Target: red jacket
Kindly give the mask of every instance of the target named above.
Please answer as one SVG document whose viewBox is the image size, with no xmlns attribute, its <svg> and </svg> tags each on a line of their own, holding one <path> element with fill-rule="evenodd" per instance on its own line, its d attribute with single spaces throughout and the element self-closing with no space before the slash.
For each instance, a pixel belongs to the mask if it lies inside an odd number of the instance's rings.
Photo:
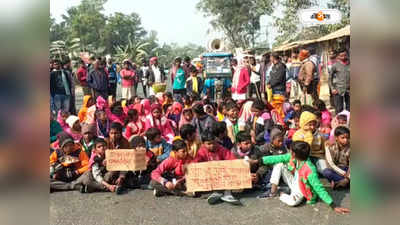
<svg viewBox="0 0 400 225">
<path fill-rule="evenodd" d="M 183 178 L 184 174 L 183 165 L 190 163 L 193 160 L 188 159 L 184 160 L 179 160 L 174 157 L 170 156 L 161 163 L 156 169 L 152 171 L 151 175 L 151 179 L 156 181 L 160 183 L 163 183 L 163 181 L 167 182 L 166 178 L 163 178 L 162 175 L 167 172 L 170 172 L 177 179 Z"/>
<path fill-rule="evenodd" d="M 210 152 L 203 144 L 198 151 L 196 156 L 194 160 L 194 162 L 204 162 L 211 161 L 228 160 L 232 160 L 236 159 L 235 155 L 229 150 L 225 148 L 218 144 L 215 145 L 216 150 L 214 152 Z"/>
<path fill-rule="evenodd" d="M 87 68 L 81 66 L 77 71 L 77 77 L 79 81 L 82 86 L 87 86 L 87 80 L 86 82 L 88 71 L 87 73 Z"/>
<path fill-rule="evenodd" d="M 249 70 L 247 67 L 243 67 L 240 72 L 239 79 L 237 86 L 232 86 L 232 93 L 241 94 L 247 93 L 247 86 L 249 85 L 250 81 L 250 75 Z"/>
</svg>

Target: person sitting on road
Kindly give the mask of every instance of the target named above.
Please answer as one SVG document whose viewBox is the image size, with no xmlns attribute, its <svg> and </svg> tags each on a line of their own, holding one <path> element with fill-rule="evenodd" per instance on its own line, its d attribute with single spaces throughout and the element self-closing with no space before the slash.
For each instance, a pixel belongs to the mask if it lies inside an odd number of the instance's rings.
<svg viewBox="0 0 400 225">
<path fill-rule="evenodd" d="M 203 162 L 223 160 L 232 160 L 236 159 L 235 155 L 229 150 L 216 143 L 216 137 L 209 131 L 203 133 L 202 138 L 203 143 L 198 152 L 193 162 Z M 211 205 L 215 204 L 221 201 L 221 200 L 235 205 L 239 205 L 242 203 L 233 196 L 231 190 L 226 190 L 224 191 L 214 191 L 207 199 L 208 203 Z"/>
<path fill-rule="evenodd" d="M 153 152 L 154 153 L 156 157 L 157 163 L 161 163 L 164 160 L 169 157 L 171 149 L 171 144 L 167 143 L 167 141 L 161 137 L 161 132 L 159 129 L 155 128 L 151 128 L 147 130 L 145 134 L 147 138 L 146 144 L 146 148 Z"/>
<path fill-rule="evenodd" d="M 78 190 L 82 187 L 80 178 L 82 174 L 86 172 L 89 167 L 88 163 L 89 159 L 85 152 L 81 150 L 80 145 L 74 142 L 73 138 L 66 132 L 62 132 L 58 134 L 59 149 L 58 147 L 50 156 L 50 191 L 59 190 Z"/>
<path fill-rule="evenodd" d="M 185 180 L 184 173 L 184 168 L 186 164 L 191 163 L 192 159 L 188 153 L 188 149 L 186 144 L 183 140 L 179 139 L 173 141 L 172 147 L 173 155 L 169 157 L 160 164 L 151 174 L 151 185 L 154 189 L 154 196 L 158 197 L 166 195 L 175 195 L 179 196 L 190 195 L 185 192 L 186 190 Z"/>
<path fill-rule="evenodd" d="M 331 197 L 319 180 L 316 168 L 309 158 L 311 150 L 310 151 L 310 146 L 307 142 L 301 141 L 296 141 L 292 143 L 291 152 L 283 155 L 266 156 L 259 160 L 251 160 L 249 164 L 257 164 L 261 163 L 265 165 L 274 165 L 280 163 L 284 164 L 281 171 L 281 175 L 283 179 L 288 185 L 290 189 L 290 195 L 282 192 L 279 199 L 284 203 L 290 206 L 297 206 L 305 199 L 307 200 L 307 204 L 315 204 L 318 197 L 332 208 L 336 213 L 347 213 L 351 211 L 346 208 L 338 207 L 333 201 Z"/>
</svg>

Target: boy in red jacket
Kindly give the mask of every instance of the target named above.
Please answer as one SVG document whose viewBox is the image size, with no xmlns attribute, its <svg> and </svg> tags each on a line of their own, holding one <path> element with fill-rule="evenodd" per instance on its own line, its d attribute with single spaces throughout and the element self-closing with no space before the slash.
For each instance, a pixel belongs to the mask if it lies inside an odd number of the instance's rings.
<svg viewBox="0 0 400 225">
<path fill-rule="evenodd" d="M 151 185 L 154 189 L 154 196 L 158 197 L 166 195 L 172 195 L 181 196 L 185 195 L 186 188 L 184 180 L 184 166 L 192 161 L 192 159 L 188 153 L 188 149 L 186 144 L 183 140 L 180 139 L 173 141 L 172 148 L 174 155 L 169 157 L 162 162 L 151 174 Z"/>
<path fill-rule="evenodd" d="M 209 161 L 228 160 L 232 160 L 236 159 L 235 155 L 229 150 L 223 147 L 217 143 L 215 135 L 210 132 L 205 132 L 202 136 L 203 143 L 198 152 L 193 162 L 205 162 Z M 237 205 L 241 204 L 239 200 L 232 196 L 231 190 L 225 190 L 224 193 L 219 192 L 215 191 L 209 196 L 207 200 L 209 204 L 216 204 L 221 200 L 232 204 Z"/>
</svg>

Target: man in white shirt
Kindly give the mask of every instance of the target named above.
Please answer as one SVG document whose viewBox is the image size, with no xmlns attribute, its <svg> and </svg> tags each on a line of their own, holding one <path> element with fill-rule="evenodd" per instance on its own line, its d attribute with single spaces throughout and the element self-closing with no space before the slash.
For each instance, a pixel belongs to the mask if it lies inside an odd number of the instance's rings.
<svg viewBox="0 0 400 225">
<path fill-rule="evenodd" d="M 250 80 L 250 84 L 248 90 L 248 97 L 250 98 L 252 97 L 254 92 L 255 92 L 258 99 L 261 99 L 260 90 L 261 77 L 260 76 L 260 65 L 261 64 L 257 63 L 253 55 L 251 58 L 250 56 L 250 63 L 251 71 Z"/>
</svg>

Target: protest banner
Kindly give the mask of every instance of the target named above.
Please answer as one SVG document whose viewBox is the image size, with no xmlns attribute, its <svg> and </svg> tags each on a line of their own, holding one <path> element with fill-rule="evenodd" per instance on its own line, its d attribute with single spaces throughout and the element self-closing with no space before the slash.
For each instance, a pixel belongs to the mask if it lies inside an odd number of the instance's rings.
<svg viewBox="0 0 400 225">
<path fill-rule="evenodd" d="M 251 188 L 252 186 L 249 163 L 243 160 L 225 160 L 223 161 L 214 161 L 199 163 L 195 163 L 187 165 L 186 178 L 186 187 L 189 192 L 201 191 L 224 190 L 231 190 Z"/>
<path fill-rule="evenodd" d="M 139 148 L 135 149 L 127 149 L 107 150 L 106 153 L 106 166 L 108 171 L 129 171 L 146 170 L 146 149 L 144 148 Z"/>
</svg>

